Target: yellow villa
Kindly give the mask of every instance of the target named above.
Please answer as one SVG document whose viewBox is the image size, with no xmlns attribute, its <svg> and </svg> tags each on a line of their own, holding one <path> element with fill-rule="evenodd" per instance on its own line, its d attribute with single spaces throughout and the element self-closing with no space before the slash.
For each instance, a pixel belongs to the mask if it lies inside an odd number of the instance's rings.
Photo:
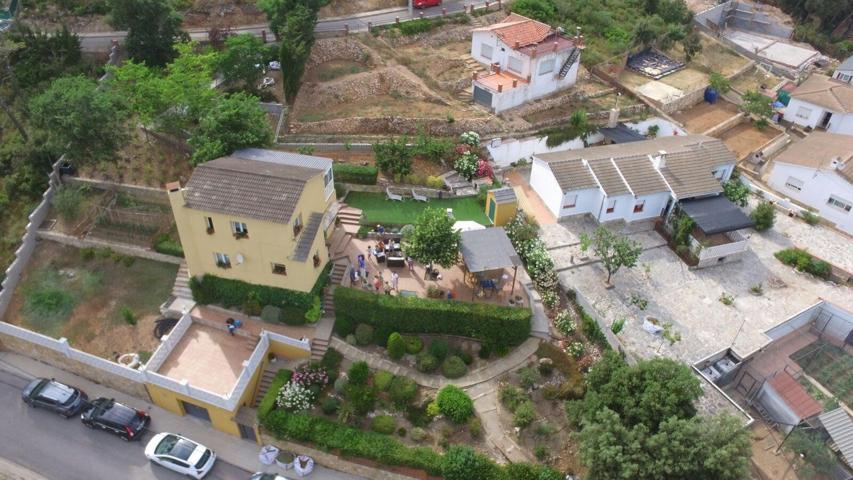
<svg viewBox="0 0 853 480">
<path fill-rule="evenodd" d="M 334 224 L 334 214 L 328 210 L 335 200 L 331 159 L 263 149 L 245 149 L 198 166 L 185 186 L 176 181 L 167 185 L 170 201 L 190 276 L 209 274 L 229 279 L 305 292 L 309 292 L 329 259 L 325 238 Z"/>
</svg>

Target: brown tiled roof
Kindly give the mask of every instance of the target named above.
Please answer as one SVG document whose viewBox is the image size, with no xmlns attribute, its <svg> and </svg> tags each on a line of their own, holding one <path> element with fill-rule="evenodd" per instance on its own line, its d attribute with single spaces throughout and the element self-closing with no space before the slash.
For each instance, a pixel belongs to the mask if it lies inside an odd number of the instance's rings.
<svg viewBox="0 0 853 480">
<path fill-rule="evenodd" d="M 792 143 L 773 161 L 797 165 L 815 169 L 834 170 L 849 182 L 853 183 L 853 136 L 816 131 L 809 134 L 805 139 Z M 845 165 L 836 171 L 832 163 L 834 158 Z"/>
<path fill-rule="evenodd" d="M 711 172 L 718 166 L 736 164 L 734 156 L 721 140 L 702 135 L 667 136 L 649 140 L 534 155 L 539 159 L 548 163 L 564 191 L 569 191 L 564 185 L 570 186 L 573 182 L 561 178 L 565 173 L 554 168 L 557 164 L 585 159 L 595 169 L 599 161 L 613 159 L 630 187 L 636 195 L 669 191 L 668 184 L 679 199 L 722 192 L 722 188 Z M 596 169 L 596 176 L 609 196 L 628 192 L 623 183 L 615 181 L 612 168 L 598 167 L 607 178 L 607 186 Z M 665 164 L 657 178 L 651 174 L 654 170 L 649 155 L 656 155 L 662 150 L 667 152 Z M 659 181 L 661 174 L 667 182 Z"/>
<path fill-rule="evenodd" d="M 213 160 L 196 167 L 186 187 L 185 196 L 185 204 L 190 208 L 229 214 L 279 223 L 289 223 L 307 180 L 324 173 L 325 169 L 315 168 L 324 164 L 322 157 L 311 157 L 302 164 L 307 166 L 298 166 L 301 159 L 292 157 L 278 162 L 271 158 L 256 160 L 237 157 L 242 153 L 236 151 L 234 155 Z"/>
<path fill-rule="evenodd" d="M 802 419 L 807 419 L 821 412 L 823 407 L 806 392 L 806 391 L 790 374 L 783 370 L 778 372 L 768 382 L 773 388 L 783 399 L 790 409 Z"/>
<path fill-rule="evenodd" d="M 594 188 L 598 188 L 598 184 L 593 177 L 590 171 L 583 163 L 581 159 L 574 159 L 572 160 L 554 162 L 550 162 L 549 166 L 553 173 L 562 191 L 566 192 L 570 191 Z"/>
<path fill-rule="evenodd" d="M 826 108 L 839 113 L 849 113 L 853 112 L 853 87 L 824 75 L 817 74 L 813 74 L 808 78 L 791 93 L 791 97 Z"/>
<path fill-rule="evenodd" d="M 506 44 L 511 48 L 515 48 L 516 42 L 522 47 L 539 43 L 546 39 L 552 32 L 551 27 L 545 23 L 539 22 L 517 14 L 511 14 L 500 22 L 486 27 L 474 29 L 474 31 L 490 31 L 494 33 Z"/>
<path fill-rule="evenodd" d="M 613 164 L 610 159 L 601 159 L 597 160 L 592 160 L 588 162 L 589 167 L 591 168 L 595 177 L 598 181 L 602 188 L 608 196 L 620 195 L 630 193 L 630 190 L 623 180 L 619 172 Z"/>
</svg>

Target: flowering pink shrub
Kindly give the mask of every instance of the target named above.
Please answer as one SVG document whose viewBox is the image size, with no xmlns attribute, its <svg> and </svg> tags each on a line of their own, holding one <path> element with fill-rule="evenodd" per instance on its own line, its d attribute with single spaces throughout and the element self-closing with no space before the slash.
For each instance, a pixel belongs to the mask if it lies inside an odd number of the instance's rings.
<svg viewBox="0 0 853 480">
<path fill-rule="evenodd" d="M 471 146 L 464 144 L 457 144 L 455 148 L 455 152 L 457 155 L 461 155 L 470 152 L 472 148 Z"/>
<path fill-rule="evenodd" d="M 492 168 L 490 164 L 486 160 L 480 159 L 477 166 L 476 177 L 480 178 L 486 177 L 494 179 L 494 173 Z"/>
<path fill-rule="evenodd" d="M 316 368 L 304 367 L 294 373 L 291 379 L 291 383 L 297 384 L 305 388 L 309 388 L 313 386 L 325 387 L 328 383 L 329 379 L 326 370 L 322 368 Z"/>
</svg>

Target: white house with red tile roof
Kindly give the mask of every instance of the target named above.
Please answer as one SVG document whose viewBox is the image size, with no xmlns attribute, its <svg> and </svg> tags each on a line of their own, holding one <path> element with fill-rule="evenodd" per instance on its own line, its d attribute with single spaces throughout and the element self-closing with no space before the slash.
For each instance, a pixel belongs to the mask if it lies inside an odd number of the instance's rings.
<svg viewBox="0 0 853 480">
<path fill-rule="evenodd" d="M 500 22 L 489 26 L 474 29 L 472 35 L 471 57 L 489 67 L 490 73 L 474 78 L 472 86 L 474 101 L 491 109 L 497 113 L 572 86 L 576 83 L 582 45 L 581 37 L 570 38 L 546 24 L 515 14 L 511 14 Z"/>
<path fill-rule="evenodd" d="M 818 74 L 813 74 L 791 93 L 791 99 L 784 113 L 784 120 L 806 127 L 824 130 L 830 133 L 853 135 L 853 86 L 837 79 Z"/>
</svg>

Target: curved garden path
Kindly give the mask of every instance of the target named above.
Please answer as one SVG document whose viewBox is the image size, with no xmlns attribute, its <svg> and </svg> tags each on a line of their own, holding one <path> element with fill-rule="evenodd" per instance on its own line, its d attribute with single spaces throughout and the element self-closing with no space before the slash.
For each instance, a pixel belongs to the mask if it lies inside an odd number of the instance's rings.
<svg viewBox="0 0 853 480">
<path fill-rule="evenodd" d="M 516 443 L 512 430 L 506 431 L 499 418 L 498 384 L 497 377 L 517 369 L 525 365 L 538 348 L 541 338 L 532 337 L 528 339 L 508 355 L 457 379 L 449 379 L 436 375 L 428 375 L 409 367 L 394 362 L 381 355 L 366 352 L 349 344 L 333 335 L 330 346 L 342 353 L 349 361 L 365 361 L 371 368 L 385 370 L 397 375 L 407 376 L 422 386 L 435 389 L 451 384 L 467 390 L 473 401 L 475 409 L 482 423 L 485 439 L 504 455 L 506 460 L 513 462 L 525 462 L 532 461 L 531 455 Z"/>
</svg>

